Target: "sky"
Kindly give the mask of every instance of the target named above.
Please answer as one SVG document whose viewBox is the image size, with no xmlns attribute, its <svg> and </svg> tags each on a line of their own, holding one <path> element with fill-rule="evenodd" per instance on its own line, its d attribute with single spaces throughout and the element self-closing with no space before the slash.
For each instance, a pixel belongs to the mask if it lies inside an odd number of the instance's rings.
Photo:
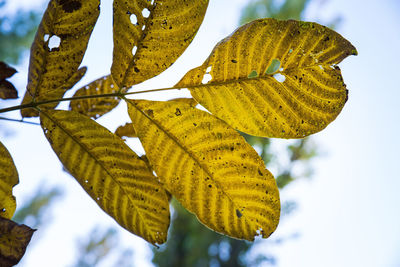
<svg viewBox="0 0 400 267">
<path fill-rule="evenodd" d="M 258 248 L 276 254 L 279 266 L 386 266 L 391 267 L 400 266 L 400 193 L 400 178 L 398 173 L 400 142 L 398 138 L 400 113 L 400 106 L 397 102 L 400 98 L 399 86 L 396 82 L 399 56 L 397 50 L 400 46 L 400 3 L 395 0 L 332 0 L 328 1 L 316 0 L 306 11 L 306 20 L 315 20 L 317 14 L 323 23 L 338 15 L 342 16 L 342 22 L 336 30 L 351 42 L 359 52 L 358 57 L 350 57 L 340 64 L 346 85 L 349 90 L 349 99 L 339 117 L 323 131 L 314 135 L 313 139 L 322 155 L 312 162 L 315 172 L 312 179 L 293 183 L 281 193 L 282 200 L 296 200 L 300 207 L 291 215 L 283 220 L 271 238 L 277 240 L 298 232 L 298 237 L 270 247 Z M 38 187 L 62 186 L 66 191 L 65 197 L 54 205 L 51 224 L 35 233 L 36 244 L 31 247 L 19 266 L 67 266 L 72 263 L 77 239 L 84 237 L 95 225 L 118 226 L 111 218 L 104 214 L 73 179 L 61 170 L 61 165 L 44 138 L 40 127 L 0 121 L 0 128 L 13 131 L 13 135 L 6 135 L 0 130 L 2 141 L 13 156 L 20 175 L 20 183 L 14 190 L 19 205 Z M 216 43 L 236 29 L 240 8 L 247 2 L 243 0 L 211 0 L 204 22 L 192 44 L 172 67 L 154 79 L 139 85 L 136 89 L 148 89 L 172 86 L 190 69 L 202 64 Z M 87 74 L 77 88 L 109 72 L 112 56 L 111 0 L 102 1 L 102 13 L 92 37 L 83 64 L 89 67 Z M 117 226 L 122 233 L 122 244 L 135 247 L 135 263 L 139 266 L 149 266 L 150 253 L 145 242 Z M 122 104 L 112 113 L 99 120 L 111 130 L 128 120 L 125 108 Z M 27 64 L 19 68 L 13 80 L 17 88 L 24 88 L 26 84 Z M 190 96 L 182 92 L 150 95 L 150 99 L 166 99 L 178 96 Z M 19 6 L 37 5 L 44 1 L 11 1 L 11 11 Z M 129 142 L 136 152 L 143 153 L 138 143 Z M 9 117 L 18 117 L 18 113 L 10 113 Z"/>
</svg>

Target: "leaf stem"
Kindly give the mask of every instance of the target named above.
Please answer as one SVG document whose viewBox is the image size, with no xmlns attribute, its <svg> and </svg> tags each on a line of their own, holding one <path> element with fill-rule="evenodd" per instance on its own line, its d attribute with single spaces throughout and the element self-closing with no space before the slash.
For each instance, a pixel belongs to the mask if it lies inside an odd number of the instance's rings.
<svg viewBox="0 0 400 267">
<path fill-rule="evenodd" d="M 41 105 L 52 103 L 62 102 L 67 101 L 72 101 L 86 99 L 102 98 L 113 97 L 117 97 L 121 98 L 125 96 L 130 95 L 145 93 L 157 92 L 161 91 L 174 90 L 179 90 L 183 88 L 170 87 L 168 88 L 163 88 L 146 90 L 140 91 L 121 93 L 117 92 L 118 93 L 103 94 L 93 95 L 79 96 L 67 98 L 57 99 L 53 99 L 35 102 L 31 102 L 26 104 L 18 105 L 6 108 L 0 109 L 0 113 L 3 113 L 18 110 L 29 108 L 35 108 Z"/>
<path fill-rule="evenodd" d="M 23 119 L 19 119 L 21 120 L 11 118 L 3 117 L 0 116 L 0 120 L 4 120 L 8 121 L 17 122 L 29 124 L 34 125 L 40 125 L 40 124 L 35 122 L 25 121 Z"/>
</svg>

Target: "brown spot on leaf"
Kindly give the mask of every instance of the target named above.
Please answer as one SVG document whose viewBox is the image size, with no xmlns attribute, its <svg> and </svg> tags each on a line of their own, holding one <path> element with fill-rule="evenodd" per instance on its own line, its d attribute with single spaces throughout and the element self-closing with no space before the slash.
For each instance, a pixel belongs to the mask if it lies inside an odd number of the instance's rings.
<svg viewBox="0 0 400 267">
<path fill-rule="evenodd" d="M 153 111 L 152 109 L 149 109 L 144 112 L 149 116 L 152 117 L 154 116 Z"/>
<path fill-rule="evenodd" d="M 179 108 L 176 108 L 175 116 L 176 114 L 176 116 L 180 116 L 182 114 Z"/>
</svg>

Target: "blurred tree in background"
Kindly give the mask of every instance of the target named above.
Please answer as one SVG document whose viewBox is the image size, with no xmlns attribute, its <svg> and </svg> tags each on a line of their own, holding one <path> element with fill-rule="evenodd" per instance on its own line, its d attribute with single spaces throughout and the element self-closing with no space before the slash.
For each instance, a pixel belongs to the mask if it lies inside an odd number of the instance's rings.
<svg viewBox="0 0 400 267">
<path fill-rule="evenodd" d="M 113 266 L 124 267 L 133 266 L 133 252 L 132 250 L 121 247 L 119 243 L 120 241 L 118 233 L 116 229 L 111 227 L 107 229 L 99 226 L 94 228 L 91 232 L 89 236 L 86 236 L 77 242 L 77 255 L 75 263 L 71 266 L 80 267 L 89 267 L 98 266 L 100 263 L 104 266 Z"/>
<path fill-rule="evenodd" d="M 240 20 L 241 25 L 249 22 L 255 19 L 268 17 L 272 18 L 281 19 L 290 19 L 301 20 L 303 17 L 303 13 L 310 0 L 287 0 L 283 1 L 271 0 L 251 0 L 243 10 Z"/>
<path fill-rule="evenodd" d="M 153 260 L 154 264 L 161 267 L 180 266 L 200 267 L 205 266 L 221 267 L 256 266 L 262 263 L 273 265 L 277 262 L 273 255 L 265 253 L 261 254 L 255 254 L 250 250 L 259 244 L 266 246 L 271 245 L 275 242 L 268 240 L 259 240 L 253 243 L 229 238 L 214 232 L 201 224 L 194 215 L 183 209 L 177 201 L 172 200 L 173 211 L 172 222 L 167 243 L 159 249 L 153 248 L 154 255 Z M 272 166 L 278 171 L 274 173 L 279 189 L 282 189 L 298 178 L 311 176 L 310 160 L 316 155 L 316 148 L 308 138 L 294 141 L 285 147 L 285 156 L 280 152 L 272 154 L 273 144 L 272 139 L 243 135 L 246 139 L 260 154 L 268 168 Z M 254 0 L 249 2 L 242 12 L 239 24 L 244 24 L 255 19 L 269 17 L 280 19 L 303 19 L 303 12 L 311 0 Z M 296 202 L 284 202 L 282 206 L 282 217 L 288 214 L 296 208 Z M 296 172 L 297 166 L 301 166 L 304 171 L 300 173 Z M 278 154 L 280 158 L 272 156 Z"/>
<path fill-rule="evenodd" d="M 12 16 L 3 12 L 0 15 L 0 61 L 3 61 L 9 64 L 18 64 L 23 58 L 23 52 L 30 48 L 32 43 L 38 26 L 40 22 L 42 10 L 28 11 L 19 10 Z M 7 5 L 7 0 L 0 0 L 0 10 Z"/>
</svg>

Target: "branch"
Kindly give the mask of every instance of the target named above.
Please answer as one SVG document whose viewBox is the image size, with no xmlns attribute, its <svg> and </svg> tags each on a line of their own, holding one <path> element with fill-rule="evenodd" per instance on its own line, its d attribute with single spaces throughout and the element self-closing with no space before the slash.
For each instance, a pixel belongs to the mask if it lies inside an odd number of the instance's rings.
<svg viewBox="0 0 400 267">
<path fill-rule="evenodd" d="M 52 99 L 43 101 L 33 102 L 26 104 L 14 106 L 6 108 L 0 109 L 0 113 L 3 113 L 18 110 L 29 108 L 34 108 L 45 104 L 61 102 L 68 101 L 80 100 L 85 99 L 102 98 L 113 97 L 117 97 L 121 98 L 125 96 L 130 95 L 145 93 L 164 91 L 171 90 L 179 90 L 183 88 L 170 87 L 168 88 L 152 89 L 148 90 L 138 91 L 133 92 L 121 93 L 117 92 L 117 93 L 104 94 L 94 95 L 80 96 L 67 98 L 57 99 Z"/>
</svg>

